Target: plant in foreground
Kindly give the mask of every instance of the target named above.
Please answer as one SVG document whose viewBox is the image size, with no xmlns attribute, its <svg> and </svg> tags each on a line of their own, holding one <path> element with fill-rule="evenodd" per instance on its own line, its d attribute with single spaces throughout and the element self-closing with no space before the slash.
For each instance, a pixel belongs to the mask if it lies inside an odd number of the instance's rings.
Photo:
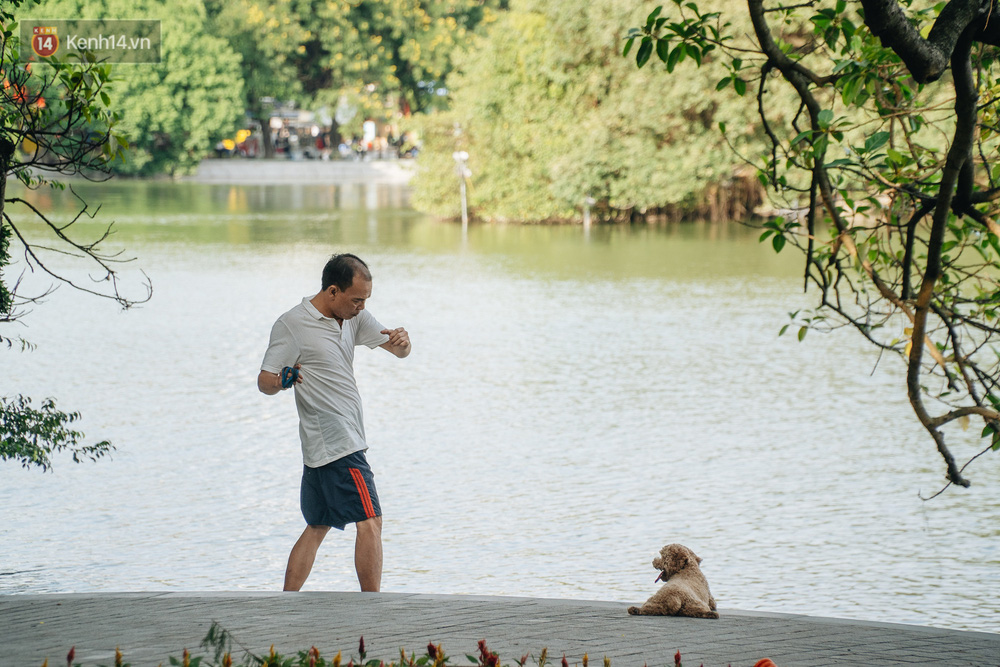
<svg viewBox="0 0 1000 667">
<path fill-rule="evenodd" d="M 352 656 L 344 665 L 341 651 L 328 661 L 321 654 L 316 645 L 288 656 L 276 652 L 273 643 L 267 656 L 258 655 L 238 642 L 231 634 L 217 623 L 213 623 L 200 646 L 207 651 L 204 655 L 193 655 L 185 648 L 180 659 L 170 655 L 167 663 L 173 667 L 453 667 L 441 644 L 428 643 L 424 655 L 418 657 L 413 652 L 408 656 L 404 648 L 400 648 L 398 662 L 375 659 L 369 659 L 363 636 L 359 640 L 357 663 Z M 478 655 L 466 654 L 468 661 L 477 667 L 511 667 L 502 663 L 499 654 L 489 649 L 485 639 L 478 641 Z M 129 663 L 125 663 L 122 651 L 116 647 L 113 667 L 130 667 Z M 535 663 L 535 667 L 547 667 L 548 649 L 543 647 Z M 80 663 L 75 663 L 75 645 L 66 656 L 67 667 L 85 667 Z M 769 659 L 765 658 L 756 662 L 754 667 L 778 667 Z M 531 655 L 527 653 L 513 663 L 519 667 L 526 667 Z M 680 650 L 674 654 L 674 667 L 682 667 Z M 589 667 L 589 655 L 585 653 L 578 664 L 582 667 Z M 559 667 L 571 667 L 568 658 L 563 654 Z M 611 659 L 604 655 L 603 667 L 611 667 Z M 234 644 L 241 657 L 234 657 Z M 47 658 L 41 667 L 49 667 Z M 109 667 L 104 664 L 93 667 Z"/>
</svg>

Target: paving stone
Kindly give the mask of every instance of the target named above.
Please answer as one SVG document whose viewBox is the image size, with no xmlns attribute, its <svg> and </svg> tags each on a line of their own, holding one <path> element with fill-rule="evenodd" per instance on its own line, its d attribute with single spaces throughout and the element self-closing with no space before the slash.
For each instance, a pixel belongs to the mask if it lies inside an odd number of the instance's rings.
<svg viewBox="0 0 1000 667">
<path fill-rule="evenodd" d="M 396 660 L 401 647 L 422 656 L 428 641 L 441 644 L 455 667 L 467 665 L 466 654 L 475 654 L 480 638 L 508 664 L 528 653 L 536 660 L 543 648 L 548 648 L 550 667 L 558 667 L 564 652 L 570 665 L 580 665 L 585 652 L 592 667 L 603 667 L 603 656 L 611 658 L 613 667 L 670 667 L 678 649 L 687 667 L 749 667 L 762 657 L 769 657 L 781 667 L 804 667 L 846 664 L 873 665 L 932 665 L 1000 667 L 1000 635 L 891 624 L 723 610 L 720 620 L 628 616 L 625 605 L 619 603 L 496 597 L 353 593 L 157 593 L 0 596 L 0 667 L 40 667 L 47 657 L 52 665 L 61 664 L 70 646 L 76 646 L 77 660 L 88 667 L 113 661 L 115 646 L 120 646 L 133 667 L 154 667 L 187 649 L 196 650 L 214 620 L 229 631 L 244 648 L 265 655 L 272 643 L 284 654 L 317 646 L 325 657 L 342 651 L 345 660 L 357 656 L 358 638 L 364 635 L 370 658 Z"/>
</svg>

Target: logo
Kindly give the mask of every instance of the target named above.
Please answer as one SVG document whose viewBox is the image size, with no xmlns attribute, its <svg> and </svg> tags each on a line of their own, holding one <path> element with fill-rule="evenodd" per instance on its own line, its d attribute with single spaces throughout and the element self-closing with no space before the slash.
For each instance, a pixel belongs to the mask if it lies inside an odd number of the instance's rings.
<svg viewBox="0 0 1000 667">
<path fill-rule="evenodd" d="M 20 41 L 24 48 L 19 49 L 19 61 L 24 62 L 38 61 L 57 56 L 81 62 L 136 63 L 159 63 L 161 46 L 160 19 L 57 19 L 51 18 L 33 19 L 27 18 L 19 21 Z M 32 49 L 26 48 L 29 42 Z"/>
<path fill-rule="evenodd" d="M 53 55 L 57 52 L 60 43 L 56 27 L 52 27 L 34 26 L 31 44 L 34 53 L 40 57 L 49 57 Z"/>
</svg>

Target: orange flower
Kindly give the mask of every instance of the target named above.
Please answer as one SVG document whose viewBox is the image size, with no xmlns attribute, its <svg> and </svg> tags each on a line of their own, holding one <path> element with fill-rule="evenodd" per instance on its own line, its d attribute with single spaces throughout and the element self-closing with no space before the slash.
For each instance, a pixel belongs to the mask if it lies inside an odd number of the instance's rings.
<svg viewBox="0 0 1000 667">
<path fill-rule="evenodd" d="M 754 667 L 777 667 L 775 663 L 771 659 L 767 658 L 764 658 L 755 663 Z"/>
</svg>

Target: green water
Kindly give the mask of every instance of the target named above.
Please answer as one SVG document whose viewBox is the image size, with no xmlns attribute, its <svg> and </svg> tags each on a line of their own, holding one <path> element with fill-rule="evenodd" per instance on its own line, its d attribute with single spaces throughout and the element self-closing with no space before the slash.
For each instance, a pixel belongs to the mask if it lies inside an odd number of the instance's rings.
<svg viewBox="0 0 1000 667">
<path fill-rule="evenodd" d="M 410 209 L 404 187 L 238 186 L 161 182 L 117 182 L 74 186 L 90 203 L 103 202 L 99 217 L 70 229 L 87 239 L 116 223 L 107 246 L 137 260 L 123 266 L 122 289 L 132 293 L 147 275 L 155 291 L 147 305 L 122 313 L 110 302 L 60 289 L 27 315 L 17 332 L 38 345 L 31 353 L 0 352 L 0 392 L 57 397 L 64 408 L 83 412 L 82 431 L 116 443 L 115 460 L 78 466 L 60 460 L 52 476 L 3 467 L 0 592 L 277 589 L 291 543 L 302 529 L 297 504 L 301 465 L 292 397 L 260 395 L 254 383 L 274 318 L 317 290 L 321 267 L 331 252 L 354 251 L 369 261 L 375 279 L 368 310 L 385 325 L 407 327 L 415 347 L 405 361 L 379 351 L 358 350 L 355 363 L 385 522 L 385 591 L 488 594 L 641 601 L 654 590 L 650 559 L 665 543 L 680 542 L 696 550 L 720 607 L 851 617 L 996 631 L 1000 596 L 996 485 L 1000 483 L 1000 456 L 983 456 L 969 472 L 976 486 L 923 504 L 916 494 L 940 489 L 944 465 L 907 405 L 902 369 L 851 333 L 777 337 L 788 313 L 811 303 L 801 292 L 801 257 L 757 243 L 758 231 L 734 224 L 600 227 L 470 226 L 433 220 Z M 309 584 L 315 590 L 354 589 L 350 538 L 328 538 Z M 62 224 L 75 215 L 70 192 L 31 193 L 31 200 Z M 46 253 L 50 267 L 84 282 L 94 270 L 66 255 Z M 960 457 L 978 451 L 978 432 L 948 435 Z M 28 272 L 25 287 L 43 289 L 45 276 Z M 25 232 L 42 241 L 45 227 L 24 221 Z M 23 262 L 8 268 L 7 279 L 21 274 Z"/>
</svg>

